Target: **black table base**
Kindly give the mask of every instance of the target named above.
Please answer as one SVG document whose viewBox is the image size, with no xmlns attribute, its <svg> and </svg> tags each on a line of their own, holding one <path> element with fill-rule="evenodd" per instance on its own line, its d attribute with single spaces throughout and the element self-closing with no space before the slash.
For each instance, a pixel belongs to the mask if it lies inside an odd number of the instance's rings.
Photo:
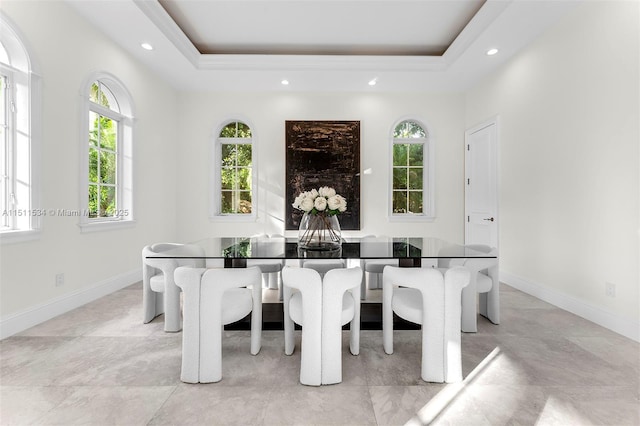
<svg viewBox="0 0 640 426">
<path fill-rule="evenodd" d="M 361 330 L 382 330 L 382 303 L 375 303 L 361 302 Z M 263 303 L 263 330 L 283 330 L 283 308 L 282 303 Z M 398 317 L 394 313 L 394 329 L 399 330 L 419 330 L 420 326 L 406 321 Z M 225 326 L 225 330 L 250 330 L 250 314 L 248 316 L 237 322 Z M 350 328 L 346 324 L 345 329 Z"/>
</svg>

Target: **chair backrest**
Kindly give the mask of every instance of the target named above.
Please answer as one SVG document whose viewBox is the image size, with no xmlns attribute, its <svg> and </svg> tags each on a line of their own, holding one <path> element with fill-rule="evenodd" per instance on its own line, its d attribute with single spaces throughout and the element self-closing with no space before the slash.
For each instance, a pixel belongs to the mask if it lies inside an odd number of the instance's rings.
<svg viewBox="0 0 640 426">
<path fill-rule="evenodd" d="M 331 269 L 325 275 L 323 279 L 323 292 L 328 292 L 326 291 L 344 293 L 344 291 L 356 289 L 356 287 L 359 292 L 362 274 L 362 269 L 359 267 L 355 267 L 351 268 Z"/>
<path fill-rule="evenodd" d="M 149 246 L 151 251 L 154 253 L 159 253 L 174 249 L 179 248 L 183 246 L 183 244 L 177 243 L 156 243 Z"/>
<path fill-rule="evenodd" d="M 182 288 L 185 293 L 185 307 L 187 303 L 186 297 L 190 294 L 197 294 L 196 298 L 211 301 L 212 305 L 210 310 L 221 313 L 224 306 L 221 305 L 224 292 L 229 289 L 243 287 L 251 287 L 254 308 L 262 303 L 261 297 L 262 291 L 262 281 L 259 267 L 241 268 L 211 269 L 187 267 L 178 267 L 175 271 L 175 281 L 178 286 Z M 260 319 L 262 317 L 261 312 L 259 312 Z"/>
<path fill-rule="evenodd" d="M 455 266 L 461 266 L 463 265 L 471 269 L 478 271 L 491 266 L 497 263 L 497 259 L 485 258 L 440 258 L 438 261 L 438 268 L 447 268 Z M 483 253 L 497 256 L 497 249 L 487 245 L 477 244 L 470 244 L 463 247 Z M 486 264 L 488 266 L 482 266 Z"/>
<path fill-rule="evenodd" d="M 351 268 L 334 269 L 327 272 L 324 277 L 322 285 L 322 311 L 323 333 L 323 354 L 325 350 L 325 343 L 327 348 L 337 347 L 341 347 L 341 333 L 336 333 L 335 330 L 340 330 L 342 325 L 343 299 L 346 291 L 353 299 L 354 306 L 360 303 L 361 282 L 363 273 L 361 267 L 355 267 Z"/>
<path fill-rule="evenodd" d="M 202 276 L 202 280 L 203 284 L 215 289 L 216 292 L 222 293 L 228 289 L 242 287 L 257 287 L 261 288 L 261 270 L 257 267 L 250 267 L 246 268 L 234 268 L 212 269 L 207 269 Z"/>
<path fill-rule="evenodd" d="M 320 330 L 322 314 L 322 279 L 319 273 L 312 269 L 299 268 L 285 266 L 282 271 L 283 295 L 285 313 L 288 313 L 290 307 L 285 305 L 291 300 L 292 289 L 300 290 L 302 302 L 302 312 L 303 332 L 305 327 L 308 331 L 315 330 Z"/>
<path fill-rule="evenodd" d="M 454 290 L 461 289 L 468 285 L 470 281 L 470 271 L 465 267 L 459 266 L 455 266 L 447 270 L 444 275 L 444 280 L 445 288 Z"/>
<path fill-rule="evenodd" d="M 178 262 L 174 259 L 155 258 L 147 257 L 166 251 L 178 248 L 182 246 L 181 244 L 167 243 L 159 243 L 145 246 L 142 251 L 143 277 L 143 283 L 146 283 L 159 270 L 166 274 L 171 272 L 178 266 Z"/>
<path fill-rule="evenodd" d="M 443 285 L 444 279 L 443 274 L 436 269 L 430 268 L 403 268 L 392 266 L 385 266 L 383 276 L 384 282 L 393 285 L 414 288 L 423 291 L 428 292 L 435 286 Z"/>
<path fill-rule="evenodd" d="M 443 274 L 438 269 L 426 268 L 404 268 L 392 266 L 385 266 L 383 273 L 383 309 L 391 309 L 393 298 L 394 287 L 396 286 L 412 288 L 420 291 L 422 302 L 422 317 L 421 324 L 425 327 L 428 323 L 429 327 L 440 327 L 438 325 L 429 323 L 428 318 L 435 318 L 439 320 L 444 317 L 445 303 L 445 287 Z M 397 308 L 403 309 L 399 305 Z M 388 319 L 389 315 L 384 315 Z"/>
<path fill-rule="evenodd" d="M 477 273 L 479 272 L 497 265 L 498 263 L 497 252 L 497 248 L 494 248 L 487 245 L 466 245 L 465 247 L 470 249 L 490 255 L 495 255 L 495 258 L 468 258 L 464 261 L 463 265 L 472 273 Z"/>
<path fill-rule="evenodd" d="M 314 291 L 317 290 L 319 296 L 322 290 L 322 279 L 319 273 L 315 270 L 306 268 L 284 267 L 282 273 L 283 285 L 286 287 L 296 289 L 301 291 L 306 290 Z"/>
<path fill-rule="evenodd" d="M 175 269 L 175 267 L 180 266 L 205 267 L 205 253 L 203 248 L 197 245 L 193 244 L 165 243 L 156 243 L 144 247 L 142 253 L 143 263 L 152 267 L 163 270 L 168 269 Z M 165 259 L 160 258 L 156 259 L 146 257 L 165 252 L 171 250 L 175 250 L 175 253 L 185 258 Z"/>
</svg>

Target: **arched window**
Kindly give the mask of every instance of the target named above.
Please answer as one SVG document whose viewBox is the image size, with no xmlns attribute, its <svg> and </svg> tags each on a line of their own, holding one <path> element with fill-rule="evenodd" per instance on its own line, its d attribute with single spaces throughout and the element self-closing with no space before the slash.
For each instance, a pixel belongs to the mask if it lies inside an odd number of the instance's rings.
<svg viewBox="0 0 640 426">
<path fill-rule="evenodd" d="M 105 226 L 131 224 L 133 220 L 132 159 L 132 104 L 130 96 L 121 82 L 111 75 L 101 73 L 91 77 L 85 91 L 86 118 L 83 122 L 88 126 L 83 131 L 84 172 L 82 178 L 82 186 L 81 200 L 84 213 L 80 216 L 82 230 L 95 230 Z"/>
<path fill-rule="evenodd" d="M 39 114 L 41 101 L 40 80 L 33 67 L 31 58 L 18 34 L 4 15 L 0 15 L 0 24 L 3 28 L 3 37 L 0 43 L 0 138 L 2 146 L 0 151 L 0 233 L 3 243 L 37 238 L 42 216 L 47 213 L 39 208 L 39 194 L 38 185 L 40 169 L 36 161 L 39 157 L 40 149 L 40 132 L 41 118 Z"/>
<path fill-rule="evenodd" d="M 216 169 L 214 173 L 214 212 L 213 217 L 236 218 L 255 218 L 256 214 L 255 201 L 255 155 L 253 147 L 254 136 L 251 127 L 244 121 L 235 119 L 223 123 L 217 135 L 215 147 L 214 162 Z"/>
<path fill-rule="evenodd" d="M 433 219 L 433 164 L 432 143 L 425 126 L 415 119 L 405 119 L 394 126 L 392 136 L 392 160 L 391 217 L 407 219 L 408 218 Z"/>
</svg>

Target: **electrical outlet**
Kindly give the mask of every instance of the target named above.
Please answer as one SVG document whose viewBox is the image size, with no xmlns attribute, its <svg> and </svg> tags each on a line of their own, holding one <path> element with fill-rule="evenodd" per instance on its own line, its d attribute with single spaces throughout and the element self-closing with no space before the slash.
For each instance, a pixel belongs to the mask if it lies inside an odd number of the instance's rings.
<svg viewBox="0 0 640 426">
<path fill-rule="evenodd" d="M 606 282 L 605 285 L 605 292 L 606 296 L 611 297 L 616 297 L 616 289 L 615 284 L 608 282 Z"/>
<path fill-rule="evenodd" d="M 55 286 L 58 287 L 63 286 L 64 284 L 64 273 L 60 273 L 55 275 Z"/>
</svg>

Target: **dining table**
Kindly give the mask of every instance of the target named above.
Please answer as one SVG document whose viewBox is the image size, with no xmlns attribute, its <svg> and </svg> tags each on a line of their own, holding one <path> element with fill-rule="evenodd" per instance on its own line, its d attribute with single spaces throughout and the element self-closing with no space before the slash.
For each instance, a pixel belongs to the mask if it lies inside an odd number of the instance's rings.
<svg viewBox="0 0 640 426">
<path fill-rule="evenodd" d="M 397 259 L 400 267 L 420 267 L 425 259 L 435 260 L 440 259 L 495 258 L 496 254 L 490 254 L 462 245 L 431 237 L 343 237 L 340 247 L 330 250 L 300 249 L 296 237 L 282 237 L 250 236 L 248 237 L 210 237 L 188 243 L 191 248 L 179 247 L 174 249 L 150 255 L 149 257 L 179 259 L 194 258 L 223 260 L 224 267 L 246 267 L 247 259 L 262 260 L 345 259 L 377 259 Z M 197 254 L 191 249 L 195 246 L 200 249 Z"/>
<path fill-rule="evenodd" d="M 203 259 L 208 265 L 213 264 L 231 268 L 245 268 L 248 260 L 257 261 L 263 260 L 293 262 L 306 259 L 340 259 L 351 261 L 397 259 L 399 267 L 436 267 L 439 259 L 495 258 L 496 256 L 438 238 L 432 237 L 343 237 L 340 246 L 333 250 L 321 250 L 299 249 L 297 237 L 270 237 L 261 236 L 212 237 L 196 240 L 174 249 L 150 255 L 148 257 L 170 259 Z M 362 329 L 381 330 L 382 320 L 382 306 L 380 300 L 362 300 Z M 281 330 L 283 326 L 283 310 L 281 301 L 273 300 L 263 303 L 263 330 L 274 329 Z M 394 329 L 416 329 L 415 325 L 396 317 Z M 247 330 L 249 326 L 249 319 L 225 327 L 225 329 Z"/>
</svg>

